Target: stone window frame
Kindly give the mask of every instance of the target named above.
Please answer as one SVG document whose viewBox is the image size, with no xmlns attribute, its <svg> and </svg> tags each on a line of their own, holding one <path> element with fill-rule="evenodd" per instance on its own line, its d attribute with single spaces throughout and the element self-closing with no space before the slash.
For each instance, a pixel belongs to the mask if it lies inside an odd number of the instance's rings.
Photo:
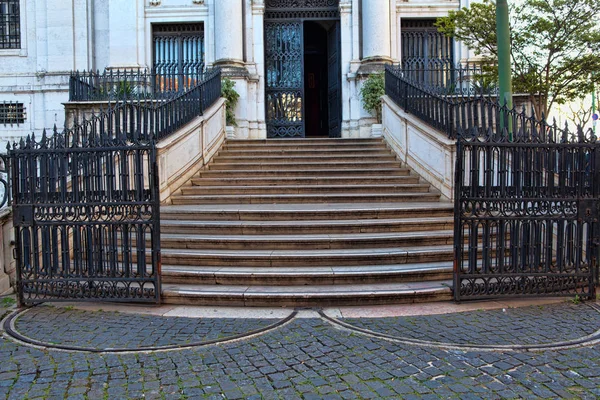
<svg viewBox="0 0 600 400">
<path fill-rule="evenodd" d="M 0 57 L 5 56 L 16 56 L 25 57 L 28 55 L 27 50 L 27 21 L 26 17 L 27 13 L 26 0 L 17 0 L 19 4 L 19 24 L 20 44 L 20 48 L 10 48 L 4 49 L 0 48 Z"/>
</svg>

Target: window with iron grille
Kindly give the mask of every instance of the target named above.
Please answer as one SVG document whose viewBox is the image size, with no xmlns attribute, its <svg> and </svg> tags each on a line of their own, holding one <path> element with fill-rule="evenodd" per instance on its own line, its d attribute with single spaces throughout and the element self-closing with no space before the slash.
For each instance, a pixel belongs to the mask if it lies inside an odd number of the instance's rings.
<svg viewBox="0 0 600 400">
<path fill-rule="evenodd" d="M 23 103 L 9 102 L 0 102 L 0 124 L 6 125 L 21 124 L 25 122 L 26 118 L 26 110 Z"/>
<path fill-rule="evenodd" d="M 160 78 L 160 84 L 162 91 L 179 91 L 193 86 L 201 80 L 204 67 L 204 32 L 202 23 L 181 23 L 179 24 L 153 24 L 152 28 L 153 36 L 153 64 L 155 72 Z"/>
<path fill-rule="evenodd" d="M 20 24 L 20 6 L 19 4 L 20 0 L 0 0 L 0 49 L 21 49 Z"/>
<path fill-rule="evenodd" d="M 434 25 L 435 20 L 431 19 L 425 20 L 403 20 L 402 19 L 401 27 L 402 65 L 404 69 L 433 69 L 449 67 L 453 66 L 453 39 L 447 37 L 438 31 Z"/>
</svg>

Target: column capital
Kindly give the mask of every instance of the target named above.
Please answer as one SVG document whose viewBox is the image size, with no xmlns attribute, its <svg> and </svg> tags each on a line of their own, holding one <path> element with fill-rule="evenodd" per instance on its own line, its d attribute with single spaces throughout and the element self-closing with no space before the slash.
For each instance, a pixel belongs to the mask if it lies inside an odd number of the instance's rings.
<svg viewBox="0 0 600 400">
<path fill-rule="evenodd" d="M 342 14 L 348 14 L 352 12 L 352 4 L 351 0 L 340 0 L 339 7 L 339 12 Z"/>
</svg>

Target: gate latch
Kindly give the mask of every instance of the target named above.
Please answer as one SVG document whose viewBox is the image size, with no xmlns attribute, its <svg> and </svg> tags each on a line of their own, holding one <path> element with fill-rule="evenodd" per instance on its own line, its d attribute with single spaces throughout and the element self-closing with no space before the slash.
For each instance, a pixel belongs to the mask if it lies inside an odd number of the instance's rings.
<svg viewBox="0 0 600 400">
<path fill-rule="evenodd" d="M 34 214 L 33 205 L 14 205 L 13 208 L 13 223 L 15 227 L 29 227 L 33 226 Z"/>
<path fill-rule="evenodd" d="M 584 200 L 580 200 L 578 204 L 578 220 L 583 221 L 598 222 L 598 218 L 600 217 L 600 201 L 593 199 L 588 199 Z"/>
</svg>

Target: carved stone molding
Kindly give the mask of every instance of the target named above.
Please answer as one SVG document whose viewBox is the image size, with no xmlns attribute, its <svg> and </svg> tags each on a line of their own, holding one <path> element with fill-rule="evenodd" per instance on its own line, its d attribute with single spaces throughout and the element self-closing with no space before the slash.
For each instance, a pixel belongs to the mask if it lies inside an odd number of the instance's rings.
<svg viewBox="0 0 600 400">
<path fill-rule="evenodd" d="M 205 4 L 205 0 L 192 0 L 192 3 L 195 4 L 199 5 L 203 5 Z"/>
<path fill-rule="evenodd" d="M 149 0 L 150 7 L 151 6 L 157 6 L 161 4 L 161 0 Z"/>
</svg>

